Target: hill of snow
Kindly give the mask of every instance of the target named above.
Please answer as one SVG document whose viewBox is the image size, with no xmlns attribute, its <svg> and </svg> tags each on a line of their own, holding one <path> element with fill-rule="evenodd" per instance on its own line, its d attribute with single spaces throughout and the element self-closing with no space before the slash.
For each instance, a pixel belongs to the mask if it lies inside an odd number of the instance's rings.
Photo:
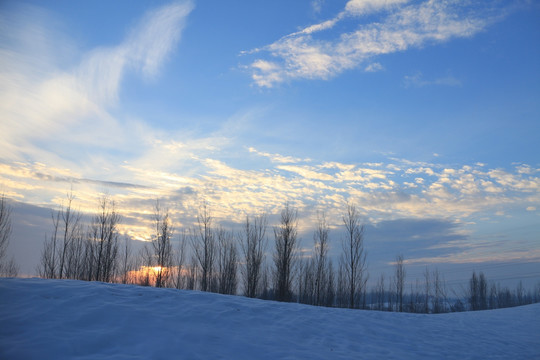
<svg viewBox="0 0 540 360">
<path fill-rule="evenodd" d="M 18 279 L 0 279 L 0 359 L 319 359 L 540 359 L 540 304 L 502 310 L 434 315 L 424 315 L 311 307 L 299 304 L 281 303 L 207 293 L 66 280 Z"/>
</svg>

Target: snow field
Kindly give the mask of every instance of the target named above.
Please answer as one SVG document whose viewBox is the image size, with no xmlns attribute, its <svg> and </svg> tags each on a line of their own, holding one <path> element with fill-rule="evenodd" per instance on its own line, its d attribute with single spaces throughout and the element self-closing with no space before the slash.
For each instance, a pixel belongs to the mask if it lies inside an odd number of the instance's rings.
<svg viewBox="0 0 540 360">
<path fill-rule="evenodd" d="M 200 292 L 65 280 L 21 279 L 0 279 L 0 359 L 273 359 L 540 359 L 540 304 L 515 308 L 476 312 L 430 315 L 323 308 L 291 303 L 282 303 Z"/>
</svg>

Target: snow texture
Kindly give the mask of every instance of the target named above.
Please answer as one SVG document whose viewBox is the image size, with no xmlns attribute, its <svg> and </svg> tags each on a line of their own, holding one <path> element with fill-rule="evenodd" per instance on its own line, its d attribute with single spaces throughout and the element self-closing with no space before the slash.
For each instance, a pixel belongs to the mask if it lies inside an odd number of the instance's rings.
<svg viewBox="0 0 540 360">
<path fill-rule="evenodd" d="M 301 359 L 540 359 L 540 304 L 500 310 L 435 315 L 394 313 L 313 307 L 299 304 L 281 303 L 207 293 L 66 280 L 18 279 L 0 279 L 0 359 Z"/>
</svg>

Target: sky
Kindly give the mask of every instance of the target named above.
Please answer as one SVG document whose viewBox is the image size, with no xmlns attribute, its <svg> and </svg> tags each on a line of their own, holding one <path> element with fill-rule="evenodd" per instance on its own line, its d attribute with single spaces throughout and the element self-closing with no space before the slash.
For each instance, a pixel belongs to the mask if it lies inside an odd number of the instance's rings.
<svg viewBox="0 0 540 360">
<path fill-rule="evenodd" d="M 14 229 L 10 249 L 24 274 L 34 274 L 45 235 L 51 231 L 50 211 L 66 202 L 66 193 L 73 191 L 77 210 L 90 215 L 104 193 L 114 200 L 123 218 L 121 232 L 136 240 L 149 240 L 151 212 L 157 198 L 169 209 L 177 229 L 193 227 L 199 205 L 206 201 L 217 223 L 233 227 L 248 216 L 266 212 L 273 226 L 286 202 L 298 209 L 302 249 L 309 253 L 318 212 L 325 212 L 331 226 L 331 255 L 339 256 L 342 218 L 347 203 L 356 205 L 366 226 L 365 241 L 372 280 L 382 273 L 391 274 L 395 256 L 403 253 L 412 280 L 427 266 L 442 269 L 449 281 L 464 282 L 473 270 L 484 271 L 491 280 L 540 280 L 540 38 L 540 5 L 533 1 L 476 1 L 338 0 L 256 1 L 1 1 L 0 9 L 0 189 L 13 203 Z"/>
</svg>

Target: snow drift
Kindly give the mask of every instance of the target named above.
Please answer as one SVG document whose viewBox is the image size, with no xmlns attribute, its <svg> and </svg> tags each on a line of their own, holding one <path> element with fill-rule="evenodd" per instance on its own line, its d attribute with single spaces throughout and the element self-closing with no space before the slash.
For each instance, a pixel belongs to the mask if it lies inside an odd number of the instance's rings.
<svg viewBox="0 0 540 360">
<path fill-rule="evenodd" d="M 0 359 L 435 359 L 540 359 L 540 304 L 500 310 L 435 315 L 394 313 L 313 307 L 299 304 L 281 303 L 207 293 L 66 280 L 18 279 L 0 279 Z"/>
</svg>

